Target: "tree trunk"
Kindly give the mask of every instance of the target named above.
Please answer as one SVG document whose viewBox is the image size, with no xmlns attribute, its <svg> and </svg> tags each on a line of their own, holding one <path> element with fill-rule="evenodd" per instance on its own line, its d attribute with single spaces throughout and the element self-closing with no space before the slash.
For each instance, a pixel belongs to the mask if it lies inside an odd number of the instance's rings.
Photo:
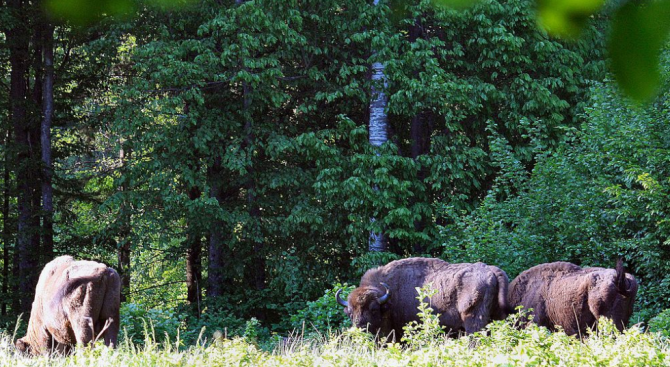
<svg viewBox="0 0 670 367">
<path fill-rule="evenodd" d="M 202 243 L 200 238 L 195 235 L 191 234 L 189 239 L 190 245 L 187 251 L 186 277 L 187 289 L 187 301 L 191 304 L 198 305 L 198 316 L 200 313 L 200 305 L 201 295 L 200 288 L 202 280 L 201 265 L 201 249 Z"/>
<path fill-rule="evenodd" d="M 3 245 L 3 262 L 2 275 L 3 279 L 2 288 L 2 304 L 0 312 L 2 316 L 7 316 L 7 308 L 10 297 L 8 290 L 9 290 L 9 265 L 10 261 L 9 248 L 10 241 L 9 216 L 10 186 L 10 174 L 9 155 L 7 150 L 5 150 L 4 165 L 4 177 L 2 214 L 3 216 L 3 229 L 2 233 Z M 7 147 L 9 143 L 9 132 L 5 137 L 5 142 L 4 146 Z"/>
<path fill-rule="evenodd" d="M 201 235 L 195 226 L 189 226 L 188 230 L 187 239 L 189 246 L 187 250 L 186 263 L 187 300 L 190 304 L 198 306 L 198 315 L 200 315 L 200 308 L 202 276 L 201 254 L 202 250 L 202 246 Z M 194 200 L 198 199 L 202 192 L 196 187 L 194 187 L 189 190 L 189 199 Z"/>
<path fill-rule="evenodd" d="M 121 223 L 119 230 L 119 241 L 117 249 L 118 267 L 119 273 L 121 280 L 121 302 L 127 302 L 130 290 L 131 272 L 131 240 L 130 236 L 131 232 L 131 218 L 130 209 L 126 200 L 125 197 L 123 203 L 120 209 Z M 130 158 L 131 150 L 128 148 L 122 147 L 120 151 L 119 156 L 121 163 L 121 167 L 125 166 L 125 162 Z M 127 187 L 125 185 L 121 185 L 119 189 L 122 192 L 126 191 Z"/>
<path fill-rule="evenodd" d="M 43 49 L 44 65 L 44 78 L 42 91 L 43 115 L 41 126 L 42 166 L 42 182 L 41 186 L 42 202 L 42 254 L 44 263 L 48 262 L 53 256 L 53 189 L 52 182 L 53 170 L 51 144 L 51 129 L 54 110 L 54 93 L 53 89 L 54 81 L 53 50 L 54 27 L 48 24 L 45 28 Z"/>
<path fill-rule="evenodd" d="M 253 121 L 250 115 L 251 99 L 251 88 L 246 81 L 242 83 L 243 103 L 243 113 L 245 121 L 243 132 L 244 136 L 242 149 L 246 150 L 249 161 L 247 168 L 247 178 L 244 186 L 247 196 L 247 208 L 251 224 L 247 226 L 247 230 L 246 237 L 253 251 L 252 260 L 252 267 L 245 272 L 250 279 L 247 279 L 247 283 L 252 284 L 255 291 L 260 291 L 265 289 L 266 275 L 266 265 L 263 242 L 260 225 L 260 217 L 261 213 L 255 195 L 256 187 L 254 161 L 255 138 L 253 132 Z M 260 320 L 265 320 L 266 316 L 265 309 L 261 307 L 254 310 L 255 317 Z M 234 0 L 237 6 L 241 5 L 247 0 Z"/>
<path fill-rule="evenodd" d="M 25 19 L 16 19 L 8 31 L 6 40 L 9 47 L 11 72 L 10 100 L 11 106 L 11 118 L 14 129 L 14 139 L 16 144 L 18 164 L 16 170 L 18 215 L 16 253 L 17 258 L 19 311 L 28 313 L 30 309 L 37 278 L 37 257 L 39 253 L 39 248 L 32 248 L 32 235 L 37 232 L 33 225 L 33 195 L 31 183 L 35 178 L 31 177 L 30 150 L 30 124 L 27 113 L 27 87 L 26 83 L 28 71 L 29 53 L 29 32 L 24 27 Z M 23 2 L 19 0 L 11 0 L 7 2 L 14 15 L 20 18 L 23 14 Z"/>
<path fill-rule="evenodd" d="M 427 133 L 429 133 L 429 129 L 426 128 L 428 115 L 424 112 L 420 112 L 414 116 L 411 122 L 411 132 L 410 132 L 412 141 L 411 156 L 414 160 L 418 160 L 419 157 L 427 153 L 430 137 Z M 414 221 L 414 228 L 416 232 L 422 232 L 425 228 L 425 219 L 423 218 Z M 413 244 L 413 252 L 416 254 L 420 254 L 424 252 L 426 247 L 421 243 L 417 242 Z M 426 175 L 426 170 L 421 166 L 417 172 L 417 181 L 424 182 Z M 412 198 L 412 204 L 416 203 L 416 199 Z"/>
<path fill-rule="evenodd" d="M 131 261 L 130 252 L 131 246 L 129 235 L 129 231 L 123 228 L 120 232 L 121 240 L 117 251 L 119 273 L 121 280 L 121 294 L 120 298 L 121 302 L 127 302 L 129 297 L 131 273 Z"/>
<path fill-rule="evenodd" d="M 187 237 L 186 239 L 188 247 L 186 253 L 186 272 L 187 300 L 191 306 L 197 306 L 197 317 L 199 318 L 201 311 L 200 302 L 201 298 L 202 270 L 201 258 L 202 248 L 202 234 L 199 226 L 195 225 L 194 218 L 189 217 L 187 220 Z M 193 186 L 188 191 L 189 200 L 194 201 L 201 197 L 202 192 L 199 187 Z M 190 104 L 185 102 L 184 109 L 184 115 L 188 115 L 190 111 Z M 197 164 L 191 167 L 196 172 L 199 167 Z M 189 129 L 189 136 L 195 133 Z"/>
<path fill-rule="evenodd" d="M 208 270 L 207 293 L 208 298 L 215 298 L 223 295 L 227 286 L 225 274 L 226 270 L 234 256 L 231 250 L 225 247 L 224 241 L 224 236 L 223 231 L 225 224 L 221 219 L 215 219 L 209 232 L 208 257 Z M 215 198 L 220 208 L 223 208 L 224 201 L 228 195 L 225 194 L 221 182 L 223 180 L 222 173 L 222 161 L 220 156 L 215 158 L 213 165 L 209 167 L 207 173 L 210 190 L 210 198 Z M 239 6 L 245 2 L 245 0 L 235 0 L 235 5 Z"/>
<path fill-rule="evenodd" d="M 17 233 L 17 238 L 15 242 L 14 250 L 12 256 L 13 259 L 12 264 L 11 274 L 12 284 L 13 287 L 18 287 L 19 281 L 19 252 L 17 248 L 18 246 L 18 231 Z M 21 295 L 19 292 L 12 292 L 12 296 L 11 300 L 12 304 L 12 312 L 15 314 L 21 312 L 21 302 L 22 304 Z"/>
<path fill-rule="evenodd" d="M 247 237 L 251 244 L 253 251 L 253 265 L 250 270 L 251 272 L 251 283 L 256 291 L 264 290 L 266 277 L 265 271 L 266 265 L 264 250 L 264 245 L 261 231 L 260 220 L 260 209 L 257 202 L 255 194 L 256 188 L 254 159 L 255 139 L 253 131 L 253 121 L 250 115 L 251 99 L 251 88 L 245 81 L 243 84 L 243 109 L 245 117 L 243 149 L 247 151 L 249 162 L 247 169 L 247 178 L 245 186 L 247 197 L 247 208 L 249 215 L 251 225 L 247 227 Z M 264 307 L 260 307 L 255 309 L 254 313 L 256 318 L 260 320 L 265 320 L 266 314 Z"/>
<path fill-rule="evenodd" d="M 430 131 L 426 128 L 428 113 L 420 111 L 412 118 L 410 131 L 411 141 L 411 156 L 416 162 L 421 155 L 427 154 L 430 140 Z M 410 42 L 414 42 L 421 37 L 422 33 L 421 25 L 420 24 L 418 18 L 409 30 L 409 38 Z M 415 232 L 422 232 L 425 228 L 425 220 L 422 218 L 414 221 Z M 419 243 L 413 243 L 413 253 L 418 254 L 425 252 L 423 244 Z M 426 174 L 425 170 L 422 166 L 417 173 L 417 181 L 424 182 Z M 418 72 L 415 72 L 415 76 L 418 77 Z M 414 204 L 417 199 L 413 199 Z"/>
<path fill-rule="evenodd" d="M 212 298 L 221 296 L 225 290 L 224 282 L 225 260 L 226 254 L 224 250 L 222 231 L 224 225 L 221 220 L 216 219 L 213 224 L 210 231 L 209 246 L 208 279 L 207 296 Z M 210 197 L 216 199 L 221 208 L 224 200 L 220 182 L 221 178 L 221 158 L 217 157 L 212 167 L 208 168 L 208 179 L 210 182 Z"/>
<path fill-rule="evenodd" d="M 41 161 L 41 145 L 40 118 L 37 112 L 37 108 L 42 105 L 43 69 L 42 61 L 44 25 L 43 18 L 35 22 L 35 27 L 32 44 L 33 50 L 33 55 L 31 60 L 33 67 L 32 109 L 28 109 L 33 113 L 28 113 L 27 120 L 29 127 L 29 155 L 30 167 L 29 169 L 31 198 L 30 241 L 30 248 L 38 254 L 32 254 L 34 263 L 34 285 L 36 286 L 43 254 L 40 244 L 41 240 L 41 216 L 42 212 L 41 191 L 42 174 L 39 165 Z M 26 75 L 30 77 L 30 70 Z M 30 82 L 27 87 L 30 88 Z"/>
<path fill-rule="evenodd" d="M 379 83 L 383 89 L 387 86 L 384 71 L 384 65 L 376 61 L 372 66 L 372 79 L 373 83 L 372 90 L 372 100 L 370 104 L 369 138 L 370 144 L 376 147 L 379 147 L 389 140 L 387 132 L 388 126 L 388 117 L 385 111 L 388 102 L 388 98 L 384 90 L 378 88 L 375 84 Z"/>
<path fill-rule="evenodd" d="M 31 194 L 32 202 L 30 226 L 31 226 L 30 241 L 30 248 L 37 252 L 37 254 L 32 254 L 34 264 L 33 268 L 34 286 L 36 286 L 41 268 L 40 264 L 42 252 L 40 244 L 41 240 L 41 228 L 40 223 L 41 215 L 41 197 L 40 193 L 41 189 L 41 173 L 37 164 L 35 164 L 35 169 L 31 171 Z M 39 134 L 40 136 L 39 128 L 31 130 L 31 141 L 40 142 Z M 31 155 L 31 161 L 36 163 L 40 162 L 38 157 L 40 153 L 33 151 Z"/>
<path fill-rule="evenodd" d="M 375 147 L 379 147 L 385 143 L 388 139 L 388 117 L 385 111 L 388 103 L 388 98 L 385 92 L 387 85 L 384 69 L 384 65 L 380 62 L 376 62 L 372 64 L 372 86 L 371 90 L 372 98 L 370 104 L 369 137 L 369 143 Z M 378 233 L 371 231 L 369 235 L 369 251 L 376 252 L 386 251 L 387 247 L 387 240 L 382 230 Z M 374 0 L 374 6 L 378 5 L 379 0 Z M 373 216 L 370 221 L 374 222 L 376 220 Z"/>
</svg>

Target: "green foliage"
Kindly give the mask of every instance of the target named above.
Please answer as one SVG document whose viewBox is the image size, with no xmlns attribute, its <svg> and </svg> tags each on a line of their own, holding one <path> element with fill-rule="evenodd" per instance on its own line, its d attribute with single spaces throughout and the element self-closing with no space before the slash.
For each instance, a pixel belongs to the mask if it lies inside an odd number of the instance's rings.
<svg viewBox="0 0 670 367">
<path fill-rule="evenodd" d="M 661 334 L 666 337 L 670 337 L 670 309 L 666 309 L 659 314 L 650 319 L 648 323 L 648 327 L 649 331 L 656 332 Z"/>
<path fill-rule="evenodd" d="M 386 68 L 390 83 L 389 109 L 394 130 L 398 132 L 398 150 L 411 151 L 416 138 L 410 134 L 410 121 L 424 111 L 424 124 L 432 125 L 429 149 L 417 159 L 417 171 L 425 175 L 424 186 L 420 186 L 412 192 L 420 201 L 423 196 L 446 203 L 460 210 L 471 210 L 485 194 L 497 173 L 488 153 L 492 138 L 488 131 L 492 125 L 508 141 L 521 165 L 528 167 L 532 165 L 535 144 L 528 139 L 531 128 L 541 131 L 540 140 L 545 147 L 553 147 L 560 139 L 566 126 L 578 127 L 588 79 L 602 79 L 604 66 L 598 55 L 602 52 L 603 38 L 591 25 L 578 42 L 565 43 L 550 38 L 535 26 L 535 15 L 530 1 L 484 1 L 464 11 L 437 10 L 433 13 L 425 2 L 411 8 L 421 27 L 442 27 L 445 35 L 414 40 L 408 37 L 397 41 L 393 39 L 388 43 L 398 50 L 398 58 L 389 62 Z"/>
<path fill-rule="evenodd" d="M 478 2 L 478 0 L 432 0 L 433 3 L 437 6 L 449 7 L 457 9 L 460 9 L 472 6 Z"/>
<path fill-rule="evenodd" d="M 627 96 L 638 102 L 649 102 L 656 96 L 662 83 L 662 79 L 659 73 L 660 63 L 659 56 L 670 31 L 670 26 L 667 21 L 670 17 L 670 2 L 663 0 L 647 0 L 645 1 L 623 1 L 615 12 L 611 24 L 612 31 L 608 43 L 608 52 L 611 59 L 612 70 L 619 86 Z M 536 0 L 537 23 L 551 35 L 567 39 L 577 39 L 583 35 L 584 30 L 603 8 L 606 2 L 602 0 Z M 477 1 L 471 0 L 432 0 L 435 5 L 459 8 L 473 5 Z M 402 5 L 393 5 L 398 9 Z M 398 3 L 406 5 L 406 1 Z"/>
<path fill-rule="evenodd" d="M 608 47 L 610 56 L 612 60 L 612 69 L 619 85 L 625 93 L 637 101 L 649 101 L 656 96 L 662 84 L 660 69 L 660 62 L 661 50 L 668 40 L 668 35 L 670 31 L 670 1 L 663 0 L 659 1 L 629 1 L 618 9 L 612 22 L 612 31 Z"/>
<path fill-rule="evenodd" d="M 204 338 L 209 339 L 218 335 L 222 338 L 242 337 L 244 334 L 247 324 L 245 320 L 234 317 L 231 313 L 216 309 L 205 308 L 199 315 L 193 315 L 186 311 L 181 311 L 180 316 L 186 315 L 181 322 L 180 337 L 184 342 L 185 345 L 193 345 Z M 256 332 L 264 336 L 270 335 L 265 328 L 257 328 Z"/>
<path fill-rule="evenodd" d="M 305 301 L 319 298 L 327 285 L 355 279 L 370 268 L 407 255 L 440 255 L 439 225 L 451 222 L 453 213 L 467 213 L 477 206 L 503 169 L 489 153 L 491 147 L 503 142 L 522 170 L 533 165 L 537 148 L 555 146 L 567 127 L 578 126 L 587 80 L 602 77 L 602 37 L 596 28 L 588 28 L 584 39 L 574 44 L 553 40 L 536 28 L 530 0 L 483 1 L 463 12 L 432 8 L 429 1 L 408 4 L 399 23 L 388 22 L 389 7 L 359 0 L 309 2 L 303 4 L 266 1 L 221 4 L 205 1 L 200 6 L 180 8 L 178 18 L 144 7 L 136 23 L 118 27 L 129 34 L 119 39 L 114 66 L 128 77 L 114 79 L 108 93 L 86 106 L 101 130 L 98 144 L 115 154 L 123 149 L 126 158 L 109 165 L 111 173 L 95 183 L 103 205 L 74 206 L 84 219 L 64 228 L 70 238 L 96 240 L 91 249 L 112 260 L 116 249 L 128 243 L 132 252 L 130 301 L 168 310 L 182 304 L 186 290 L 183 258 L 192 245 L 220 251 L 227 264 L 206 269 L 198 286 L 207 289 L 214 270 L 220 271 L 226 285 L 219 299 L 190 302 L 212 305 L 207 316 L 215 323 L 214 309 L 238 320 L 257 317 L 277 331 L 292 327 L 285 317 L 305 308 Z M 369 146 L 366 127 L 370 85 L 367 74 L 371 62 L 384 57 L 387 65 L 391 141 L 374 152 Z M 389 253 L 367 254 L 368 233 L 383 230 L 389 240 Z M 502 193 L 515 177 L 505 176 L 496 188 Z M 214 228 L 222 234 L 219 244 L 209 248 Z M 185 317 L 187 324 L 207 326 L 202 322 Z M 201 328 L 188 327 L 182 332 L 197 334 Z M 420 125 L 422 139 L 411 134 Z"/>
<path fill-rule="evenodd" d="M 562 146 L 551 154 L 537 155 L 537 164 L 531 175 L 510 176 L 518 191 L 516 195 L 496 195 L 495 187 L 474 214 L 458 218 L 458 213 L 453 213 L 454 225 L 444 226 L 445 250 L 444 257 L 453 261 L 482 261 L 503 267 L 510 276 L 539 263 L 562 260 L 586 266 L 602 266 L 612 268 L 617 257 L 624 256 L 628 269 L 635 274 L 641 285 L 636 304 L 638 311 L 635 322 L 642 321 L 668 307 L 668 255 L 667 240 L 670 236 L 664 213 L 668 212 L 670 184 L 667 179 L 669 148 L 668 141 L 667 96 L 663 95 L 657 104 L 643 109 L 629 106 L 610 85 L 597 85 L 587 113 L 588 121 L 581 131 L 570 132 Z M 501 162 L 510 168 L 514 161 L 505 157 Z"/>
<path fill-rule="evenodd" d="M 444 327 L 440 325 L 440 314 L 435 314 L 431 306 L 431 298 L 439 292 L 430 284 L 420 288 L 416 288 L 418 294 L 416 298 L 419 300 L 418 311 L 417 315 L 420 321 L 412 321 L 403 327 L 404 333 L 401 341 L 406 342 L 409 348 L 418 349 L 428 347 L 445 334 Z"/>
<path fill-rule="evenodd" d="M 251 344 L 258 344 L 259 329 L 260 323 L 256 318 L 252 318 L 246 322 L 244 332 L 242 337 L 245 341 Z"/>
<path fill-rule="evenodd" d="M 258 343 L 259 339 L 267 339 L 270 334 L 269 329 L 261 325 L 257 319 L 253 318 L 246 321 L 232 316 L 225 312 L 215 311 L 206 308 L 197 318 L 184 309 L 171 309 L 152 308 L 140 303 L 123 303 L 121 309 L 121 322 L 122 328 L 120 335 L 137 345 L 148 345 L 152 343 L 169 343 L 183 345 L 193 345 L 205 338 L 211 338 L 214 334 L 219 334 L 225 337 L 243 337 L 249 342 Z"/>
<path fill-rule="evenodd" d="M 99 24 L 82 38 L 94 40 L 70 53 L 67 40 L 77 41 L 80 34 L 60 26 L 58 56 L 64 67 L 60 85 L 61 123 L 78 123 L 81 131 L 58 130 L 60 199 L 57 216 L 57 250 L 116 264 L 117 251 L 127 244 L 131 250 L 129 302 L 163 311 L 145 317 L 179 321 L 180 338 L 194 340 L 205 326 L 209 332 L 228 328 L 230 336 L 244 333 L 244 320 L 256 317 L 276 332 L 295 327 L 286 315 L 312 318 L 320 331 L 332 322 L 318 310 L 338 307 L 325 302 L 322 289 L 336 282 L 353 281 L 369 268 L 406 256 L 441 255 L 440 225 L 450 237 L 446 256 L 449 260 L 482 258 L 513 273 L 556 254 L 556 250 L 536 251 L 532 243 L 554 241 L 551 215 L 560 212 L 577 187 L 590 186 L 566 163 L 545 164 L 547 170 L 558 169 L 570 186 L 546 195 L 538 190 L 531 199 L 517 201 L 481 220 L 466 216 L 482 202 L 486 210 L 526 189 L 527 171 L 544 158 L 538 153 L 557 147 L 565 133 L 580 126 L 589 80 L 603 78 L 601 20 L 585 28 L 585 37 L 577 42 L 556 41 L 537 28 L 532 0 L 482 1 L 463 11 L 432 7 L 430 0 L 407 3 L 397 23 L 388 21 L 391 4 L 358 0 L 286 2 L 260 0 L 241 4 L 206 1 L 165 14 L 150 6 L 138 8 L 138 18 L 111 26 Z M 367 138 L 370 63 L 382 59 L 387 66 L 391 141 L 378 150 L 371 150 Z M 584 221 L 582 215 L 593 213 L 601 197 L 589 192 L 586 206 L 563 212 L 560 243 L 569 257 L 602 260 L 602 247 L 588 247 L 591 234 L 603 233 L 596 221 Z M 201 249 L 202 276 L 196 286 L 209 291 L 215 270 L 221 272 L 223 294 L 216 298 L 204 291 L 185 308 L 186 282 L 183 258 L 194 246 Z M 383 231 L 389 239 L 389 253 L 366 254 L 369 231 Z M 507 224 L 517 220 L 544 232 L 508 231 Z M 514 213 L 513 206 L 541 200 L 523 213 Z M 208 260 L 217 249 L 226 261 L 219 266 Z M 133 323 L 134 339 L 141 342 L 144 325 Z M 500 251 L 495 242 L 501 238 L 514 252 Z M 222 233 L 219 244 L 211 242 L 215 231 Z M 476 242 L 478 230 L 489 238 Z"/>
<path fill-rule="evenodd" d="M 136 344 L 145 344 L 169 342 L 176 342 L 180 327 L 180 322 L 174 312 L 154 308 L 148 309 L 139 304 L 131 303 L 124 303 L 121 308 L 121 321 L 122 329 L 119 333 Z"/>
<path fill-rule="evenodd" d="M 165 33 L 141 41 L 134 54 L 132 71 L 144 76 L 128 84 L 117 98 L 111 125 L 114 134 L 125 138 L 127 148 L 134 153 L 118 182 L 128 188 L 106 202 L 111 214 L 127 209 L 133 223 L 130 235 L 134 248 L 144 252 L 136 269 L 143 279 L 161 279 L 158 264 L 174 262 L 185 252 L 192 238 L 206 239 L 212 228 L 219 228 L 224 235 L 219 247 L 230 265 L 218 269 L 228 283 L 222 303 L 236 306 L 226 309 L 246 318 L 264 310 L 273 324 L 281 323 L 279 318 L 304 306 L 304 300 L 315 297 L 325 284 L 333 284 L 338 274 L 328 270 L 351 262 L 354 244 L 361 234 L 341 230 L 349 221 L 343 212 L 334 212 L 316 191 L 319 184 L 317 165 L 325 159 L 331 169 L 342 160 L 333 153 L 350 138 L 336 125 L 340 114 L 361 109 L 360 81 L 366 69 L 365 44 L 372 34 L 360 30 L 373 27 L 373 7 L 354 1 L 350 4 L 355 11 L 330 13 L 336 2 L 317 2 L 300 8 L 264 1 L 224 7 L 214 3 L 192 10 L 165 26 Z M 253 279 L 262 271 L 266 284 L 260 290 Z M 156 291 L 154 304 L 177 297 L 171 294 L 161 298 Z M 123 222 L 109 226 L 108 233 L 118 233 Z M 177 281 L 178 272 L 170 272 L 170 280 Z M 303 59 L 305 55 L 315 55 L 311 61 Z M 185 31 L 169 33 L 174 27 Z M 249 103 L 239 95 L 247 93 Z M 212 192 L 218 186 L 219 198 Z"/>
<path fill-rule="evenodd" d="M 290 317 L 291 326 L 296 332 L 309 334 L 315 332 L 321 335 L 328 335 L 332 332 L 347 328 L 351 326 L 351 321 L 343 311 L 342 306 L 336 302 L 335 293 L 341 289 L 343 290 L 342 297 L 346 300 L 346 295 L 356 287 L 351 285 L 336 283 L 332 288 L 325 291 L 324 295 L 313 301 L 308 301 L 306 307 L 298 311 Z"/>
<path fill-rule="evenodd" d="M 386 264 L 392 261 L 401 259 L 401 257 L 396 254 L 388 252 L 367 252 L 353 259 L 351 265 L 355 271 L 354 274 L 356 277 L 360 277 L 364 274 L 369 270 Z"/>
</svg>

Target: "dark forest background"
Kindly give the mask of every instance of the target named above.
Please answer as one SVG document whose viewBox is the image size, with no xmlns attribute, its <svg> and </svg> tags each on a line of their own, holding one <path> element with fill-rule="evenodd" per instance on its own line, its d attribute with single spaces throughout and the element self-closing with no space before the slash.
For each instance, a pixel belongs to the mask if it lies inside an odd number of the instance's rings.
<svg viewBox="0 0 670 367">
<path fill-rule="evenodd" d="M 62 254 L 105 262 L 121 273 L 123 313 L 129 329 L 135 317 L 148 317 L 167 328 L 194 330 L 203 325 L 233 328 L 252 318 L 268 330 L 287 332 L 312 308 L 330 309 L 311 301 L 331 299 L 331 288 L 354 283 L 367 268 L 406 256 L 435 256 L 451 262 L 481 261 L 501 267 L 511 277 L 538 263 L 563 260 L 586 266 L 612 267 L 620 255 L 641 284 L 633 322 L 647 320 L 670 306 L 670 107 L 667 89 L 646 105 L 632 105 L 613 84 L 605 45 L 613 3 L 592 19 L 577 40 L 559 40 L 537 27 L 533 1 L 524 0 L 483 0 L 470 9 L 456 11 L 432 6 L 429 1 L 408 2 L 401 13 L 385 3 L 359 0 L 251 1 L 195 1 L 174 9 L 155 2 L 138 2 L 134 17 L 103 17 L 85 26 L 47 19 L 41 1 L 0 0 L 0 98 L 1 282 L 0 311 L 3 328 L 12 330 L 19 314 L 29 312 L 39 271 L 45 263 Z M 670 62 L 662 57 L 662 74 L 667 76 Z M 379 140 L 368 131 L 375 129 L 387 133 Z"/>
</svg>

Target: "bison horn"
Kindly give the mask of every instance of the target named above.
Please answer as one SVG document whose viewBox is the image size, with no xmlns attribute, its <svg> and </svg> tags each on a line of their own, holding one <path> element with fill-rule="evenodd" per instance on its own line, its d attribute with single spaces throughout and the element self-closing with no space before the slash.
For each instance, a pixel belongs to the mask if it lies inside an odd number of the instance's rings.
<svg viewBox="0 0 670 367">
<path fill-rule="evenodd" d="M 340 297 L 340 295 L 342 291 L 342 289 L 339 289 L 336 293 L 336 299 L 339 304 L 345 307 L 347 307 L 349 306 L 348 302 Z"/>
<path fill-rule="evenodd" d="M 383 304 L 388 301 L 390 294 L 390 290 L 387 284 L 383 282 L 380 282 L 381 285 L 386 289 L 386 293 L 382 296 L 378 298 L 378 300 L 379 304 Z"/>
</svg>

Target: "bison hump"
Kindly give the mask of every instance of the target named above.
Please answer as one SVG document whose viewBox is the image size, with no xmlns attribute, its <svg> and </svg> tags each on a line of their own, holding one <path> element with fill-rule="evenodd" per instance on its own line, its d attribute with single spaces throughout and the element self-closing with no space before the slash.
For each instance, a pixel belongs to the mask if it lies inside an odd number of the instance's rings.
<svg viewBox="0 0 670 367">
<path fill-rule="evenodd" d="M 91 261 L 77 261 L 71 265 L 68 269 L 68 279 L 87 278 L 101 274 L 105 271 L 107 267 L 103 264 Z"/>
</svg>

